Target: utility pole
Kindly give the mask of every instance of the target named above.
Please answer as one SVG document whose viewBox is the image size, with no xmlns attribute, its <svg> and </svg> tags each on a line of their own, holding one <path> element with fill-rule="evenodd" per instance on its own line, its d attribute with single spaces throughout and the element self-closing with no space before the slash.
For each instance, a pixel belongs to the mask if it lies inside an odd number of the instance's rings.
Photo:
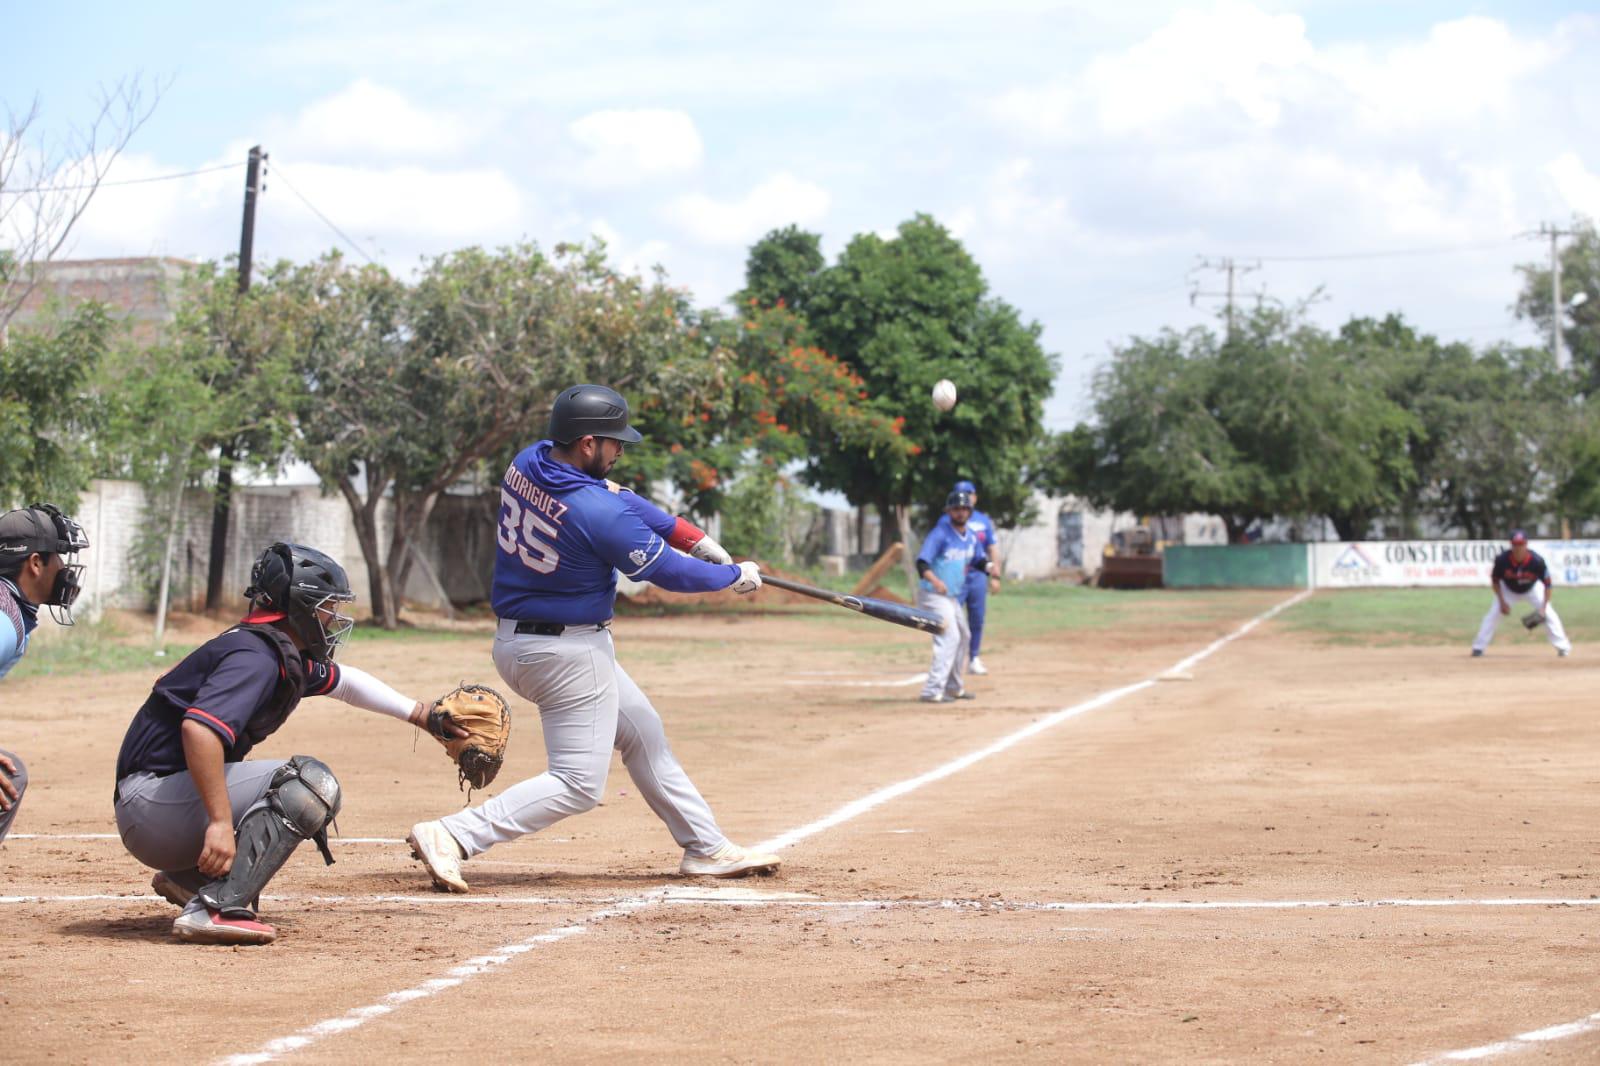
<svg viewBox="0 0 1600 1066">
<path fill-rule="evenodd" d="M 1561 266 L 1558 243 L 1560 238 L 1574 236 L 1577 231 L 1561 228 L 1553 223 L 1541 223 L 1537 230 L 1520 235 L 1526 237 L 1549 238 L 1549 247 L 1552 293 L 1550 336 L 1550 347 L 1558 370 L 1567 370 L 1567 361 L 1562 330 L 1562 322 L 1564 311 L 1561 290 Z"/>
<path fill-rule="evenodd" d="M 1229 342 L 1233 339 L 1235 328 L 1234 315 L 1236 276 L 1260 270 L 1260 261 L 1246 264 L 1238 262 L 1234 258 L 1225 256 L 1215 260 L 1203 256 L 1190 274 L 1205 270 L 1213 270 L 1226 274 L 1226 289 L 1221 292 L 1201 290 L 1197 281 L 1190 293 L 1191 306 L 1195 306 L 1199 297 L 1220 297 L 1225 298 L 1227 335 Z"/>
<path fill-rule="evenodd" d="M 220 444 L 213 511 L 205 609 L 212 610 L 219 606 L 222 598 L 231 503 L 233 466 L 238 450 L 237 441 L 230 438 Z M 241 298 L 250 289 L 256 209 L 258 196 L 265 188 L 261 177 L 268 156 L 258 144 L 250 149 L 248 157 L 238 265 L 238 293 Z"/>
</svg>

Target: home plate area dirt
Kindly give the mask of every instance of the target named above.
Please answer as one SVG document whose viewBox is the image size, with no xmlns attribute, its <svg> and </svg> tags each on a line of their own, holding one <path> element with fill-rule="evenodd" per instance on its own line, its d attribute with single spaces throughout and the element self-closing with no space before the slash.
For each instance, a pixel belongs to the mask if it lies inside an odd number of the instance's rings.
<svg viewBox="0 0 1600 1066">
<path fill-rule="evenodd" d="M 1469 661 L 1460 647 L 1357 647 L 1319 643 L 1271 618 L 1173 673 L 1174 667 L 1287 600 L 1289 592 L 1247 591 L 1196 601 L 1166 595 L 1133 637 L 1109 628 L 993 637 L 974 702 L 922 705 L 910 680 L 928 664 L 927 638 L 827 609 L 618 620 L 619 657 L 661 710 L 675 750 L 735 841 L 784 845 L 776 876 L 710 883 L 677 876 L 678 849 L 615 763 L 602 807 L 467 862 L 468 896 L 436 894 L 402 841 L 411 823 L 459 808 L 465 800 L 439 747 L 396 722 L 325 700 L 309 700 L 257 755 L 318 754 L 340 774 L 346 798 L 332 867 L 304 847 L 271 885 L 262 912 L 282 933 L 268 948 L 200 948 L 171 938 L 172 909 L 115 837 L 110 798 L 116 747 L 153 674 L 100 674 L 6 682 L 0 740 L 27 760 L 33 783 L 0 861 L 0 993 L 8 1062 L 806 1061 L 1441 1062 L 1452 1052 L 1574 1063 L 1599 1060 L 1600 722 L 1593 708 L 1600 658 L 1559 660 L 1528 644 Z M 359 642 L 344 657 L 415 696 L 442 692 L 463 678 L 495 683 L 487 636 Z M 515 698 L 511 759 L 489 794 L 544 769 L 535 709 Z"/>
</svg>

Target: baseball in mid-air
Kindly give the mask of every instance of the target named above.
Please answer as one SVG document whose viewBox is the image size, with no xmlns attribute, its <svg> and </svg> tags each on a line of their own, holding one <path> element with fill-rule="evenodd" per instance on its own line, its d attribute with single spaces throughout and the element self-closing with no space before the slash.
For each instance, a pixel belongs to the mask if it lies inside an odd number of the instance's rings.
<svg viewBox="0 0 1600 1066">
<path fill-rule="evenodd" d="M 955 384 L 947 379 L 941 379 L 933 387 L 931 396 L 934 406 L 943 411 L 950 411 L 957 402 L 958 397 Z"/>
</svg>

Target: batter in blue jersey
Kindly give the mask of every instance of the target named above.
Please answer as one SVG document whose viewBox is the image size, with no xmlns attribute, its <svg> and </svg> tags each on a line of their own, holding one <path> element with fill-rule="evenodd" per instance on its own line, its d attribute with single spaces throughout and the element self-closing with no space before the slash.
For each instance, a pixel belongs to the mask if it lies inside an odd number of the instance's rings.
<svg viewBox="0 0 1600 1066">
<path fill-rule="evenodd" d="M 972 497 L 974 508 L 967 524 L 984 548 L 989 561 L 987 572 L 973 568 L 968 572 L 965 606 L 971 636 L 969 650 L 968 672 L 983 676 L 989 672 L 980 657 L 986 615 L 988 594 L 998 591 L 1003 562 L 998 549 L 996 526 L 988 515 L 977 509 L 978 494 L 972 481 L 963 480 L 957 482 L 952 491 L 969 493 Z"/>
<path fill-rule="evenodd" d="M 409 842 L 439 888 L 466 892 L 460 863 L 491 848 L 595 807 L 602 798 L 614 746 L 640 793 L 684 850 L 680 873 L 728 877 L 774 870 L 779 857 L 744 849 L 728 840 L 668 745 L 659 714 L 616 660 L 610 628 L 618 573 L 677 592 L 705 592 L 728 588 L 744 594 L 761 587 L 759 568 L 752 562 L 735 564 L 703 531 L 604 479 L 627 446 L 643 438 L 628 423 L 629 409 L 623 396 L 601 385 L 577 385 L 562 392 L 552 408 L 548 437 L 519 453 L 503 476 L 492 604 L 500 620 L 492 656 L 502 679 L 539 709 L 549 768 L 481 805 L 413 827 Z"/>
<path fill-rule="evenodd" d="M 970 635 L 965 609 L 968 570 L 987 571 L 988 560 L 984 547 L 971 528 L 972 494 L 952 491 L 947 498 L 945 513 L 925 537 L 915 563 L 919 575 L 918 606 L 937 613 L 945 623 L 942 632 L 934 636 L 932 659 L 920 700 L 933 703 L 973 698 L 964 685 Z"/>
</svg>

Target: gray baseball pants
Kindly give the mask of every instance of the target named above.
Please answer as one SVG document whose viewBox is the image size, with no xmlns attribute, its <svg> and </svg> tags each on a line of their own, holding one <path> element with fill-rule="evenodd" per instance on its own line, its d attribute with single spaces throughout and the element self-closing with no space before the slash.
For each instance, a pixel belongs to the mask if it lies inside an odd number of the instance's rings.
<svg viewBox="0 0 1600 1066">
<path fill-rule="evenodd" d="M 121 839 L 129 853 L 146 866 L 162 871 L 186 889 L 197 891 L 214 879 L 200 873 L 196 864 L 202 850 L 209 816 L 188 770 L 162 777 L 148 772 L 134 772 L 118 781 L 115 814 Z M 265 803 L 273 775 L 286 761 L 266 759 L 228 763 L 223 767 L 235 828 L 250 810 Z"/>
<path fill-rule="evenodd" d="M 0 750 L 0 755 L 6 756 L 16 768 L 16 774 L 7 774 L 17 792 L 17 796 L 8 808 L 0 811 L 0 843 L 2 843 L 9 832 L 25 793 L 28 781 L 27 769 L 23 761 L 11 752 Z M 5 774 L 4 770 L 0 768 L 0 774 Z"/>
<path fill-rule="evenodd" d="M 923 697 L 934 698 L 941 694 L 953 697 L 964 691 L 964 678 L 969 659 L 970 629 L 965 605 L 950 596 L 919 588 L 917 606 L 937 613 L 945 623 L 943 633 L 934 635 L 931 664 L 922 692 Z"/>
<path fill-rule="evenodd" d="M 603 798 L 613 747 L 621 753 L 625 768 L 652 811 L 665 823 L 677 844 L 695 855 L 706 856 L 727 842 L 708 805 L 671 752 L 659 714 L 617 661 L 610 629 L 593 625 L 569 626 L 560 636 L 517 635 L 514 622 L 501 620 L 492 655 L 501 678 L 539 710 L 548 763 L 546 772 L 517 784 L 479 806 L 439 819 L 469 857 L 592 808 Z"/>
</svg>

